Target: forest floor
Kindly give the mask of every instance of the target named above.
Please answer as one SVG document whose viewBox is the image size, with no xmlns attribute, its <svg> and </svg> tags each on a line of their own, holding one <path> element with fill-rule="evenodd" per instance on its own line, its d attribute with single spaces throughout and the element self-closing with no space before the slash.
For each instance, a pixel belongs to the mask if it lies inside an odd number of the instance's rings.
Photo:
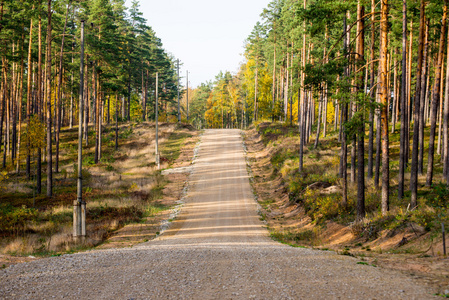
<svg viewBox="0 0 449 300">
<path fill-rule="evenodd" d="M 104 130 L 103 145 L 103 156 L 98 165 L 93 163 L 93 138 L 89 134 L 89 144 L 83 148 L 84 163 L 83 170 L 83 198 L 87 203 L 88 239 L 81 245 L 71 242 L 72 210 L 71 204 L 76 197 L 76 176 L 74 171 L 76 158 L 76 143 L 77 129 L 63 129 L 62 134 L 60 172 L 54 175 L 54 197 L 48 198 L 34 193 L 35 183 L 27 179 L 24 173 L 16 174 L 12 173 L 2 181 L 2 189 L 0 193 L 0 207 L 4 216 L 0 221 L 0 268 L 5 268 L 12 264 L 34 260 L 43 257 L 53 256 L 96 248 L 102 249 L 127 247 L 153 239 L 160 231 L 161 223 L 169 219 L 172 209 L 181 196 L 188 175 L 188 171 L 162 175 L 154 162 L 155 136 L 154 123 L 145 122 L 134 124 L 124 124 L 119 127 L 119 149 L 114 151 L 114 126 L 106 126 Z M 161 168 L 188 166 L 193 156 L 193 150 L 199 138 L 199 132 L 193 129 L 190 125 L 160 124 L 159 138 L 161 157 Z M 43 183 L 45 194 L 45 177 Z M 12 223 L 15 215 L 16 222 Z"/>
<path fill-rule="evenodd" d="M 342 211 L 338 208 L 341 191 L 337 177 L 339 149 L 332 137 L 322 141 L 322 146 L 314 151 L 313 146 L 305 147 L 304 161 L 305 172 L 300 179 L 296 173 L 298 161 L 296 157 L 299 152 L 299 141 L 295 135 L 287 134 L 296 129 L 280 124 L 262 123 L 244 132 L 247 154 L 248 166 L 251 173 L 254 192 L 262 208 L 261 216 L 265 221 L 273 239 L 294 246 L 334 251 L 340 254 L 357 257 L 364 264 L 397 270 L 413 276 L 417 279 L 431 285 L 442 295 L 449 295 L 449 259 L 443 255 L 442 237 L 436 225 L 434 228 L 415 221 L 414 217 L 398 210 L 400 205 L 395 202 L 390 215 L 382 219 L 379 215 L 378 203 L 379 196 L 368 183 L 367 217 L 362 224 L 354 223 L 354 206 Z M 349 196 L 355 198 L 355 186 L 350 186 Z M 315 207 L 309 201 L 317 202 L 319 207 Z M 336 206 L 331 205 L 332 199 Z"/>
</svg>

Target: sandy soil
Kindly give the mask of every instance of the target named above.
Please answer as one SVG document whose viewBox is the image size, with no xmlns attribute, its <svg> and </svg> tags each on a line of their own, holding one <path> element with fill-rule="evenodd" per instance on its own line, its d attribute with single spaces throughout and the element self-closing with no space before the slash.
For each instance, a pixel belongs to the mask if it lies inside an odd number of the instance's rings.
<svg viewBox="0 0 449 300">
<path fill-rule="evenodd" d="M 358 264 L 356 259 L 331 252 L 289 247 L 272 241 L 259 217 L 249 182 L 240 132 L 236 130 L 208 130 L 203 136 L 198 158 L 190 182 L 191 187 L 182 213 L 166 233 L 154 240 L 132 248 L 100 250 L 57 257 L 12 266 L 0 272 L 0 295 L 6 299 L 52 298 L 85 299 L 305 299 L 428 299 L 433 298 L 430 290 L 411 278 L 394 271 Z"/>
</svg>

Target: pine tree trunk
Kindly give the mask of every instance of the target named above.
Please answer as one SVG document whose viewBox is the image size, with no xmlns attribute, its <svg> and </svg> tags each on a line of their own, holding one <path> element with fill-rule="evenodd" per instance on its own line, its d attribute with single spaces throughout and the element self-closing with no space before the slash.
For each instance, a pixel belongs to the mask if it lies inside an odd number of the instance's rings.
<svg viewBox="0 0 449 300">
<path fill-rule="evenodd" d="M 423 64 L 423 74 L 421 78 L 421 83 L 416 82 L 421 85 L 421 92 L 420 96 L 421 102 L 419 114 L 419 143 L 418 164 L 418 174 L 421 175 L 423 174 L 423 164 L 424 142 L 424 133 L 425 125 L 424 118 L 426 101 L 427 87 L 428 54 L 428 43 L 429 25 L 427 20 L 425 32 L 424 41 Z"/>
<path fill-rule="evenodd" d="M 63 57 L 65 38 L 65 32 L 66 32 L 69 9 L 71 4 L 71 0 L 67 5 L 66 12 L 66 16 L 63 30 L 61 46 L 59 61 L 58 84 L 57 95 L 58 96 L 57 107 L 55 108 L 56 120 L 56 140 L 55 163 L 55 172 L 58 173 L 59 171 L 59 153 L 60 135 L 61 121 L 62 123 L 61 113 L 62 103 L 61 96 L 62 98 L 61 91 L 63 72 Z"/>
<path fill-rule="evenodd" d="M 29 44 L 27 62 L 28 69 L 27 70 L 27 105 L 26 110 L 27 116 L 26 114 L 27 132 L 30 128 L 31 106 L 31 87 L 32 81 L 31 77 L 32 73 L 32 51 L 33 29 L 33 21 L 32 17 L 30 21 L 29 38 Z M 26 174 L 28 179 L 32 178 L 31 177 L 31 155 L 29 139 L 27 139 L 27 149 L 26 154 L 27 152 L 26 163 Z M 1 138 L 0 143 L 1 145 Z M 33 8 L 34 10 L 34 5 Z"/>
<path fill-rule="evenodd" d="M 407 75 L 408 75 L 407 82 L 407 101 L 406 105 L 407 109 L 406 111 L 407 115 L 407 119 L 406 128 L 407 128 L 406 135 L 405 144 L 406 142 L 405 151 L 405 164 L 408 165 L 410 158 L 410 133 L 411 127 L 412 113 L 413 109 L 411 103 L 411 89 L 412 67 L 412 63 L 413 53 L 412 49 L 413 43 L 413 19 L 410 26 L 410 36 L 408 64 L 408 68 Z"/>
<path fill-rule="evenodd" d="M 274 123 L 275 119 L 275 89 L 277 81 L 276 80 L 276 38 L 275 36 L 274 45 L 274 50 L 273 69 L 273 74 L 272 78 L 273 82 L 272 93 L 272 120 Z M 279 96 L 279 93 L 278 94 Z"/>
<path fill-rule="evenodd" d="M 392 124 L 391 132 L 392 134 L 395 132 L 396 122 L 398 101 L 397 84 L 397 76 L 398 78 L 397 69 L 397 60 L 396 55 L 393 60 L 393 69 L 394 67 L 393 74 L 393 95 L 392 112 L 392 116 L 391 120 Z"/>
<path fill-rule="evenodd" d="M 381 140 L 382 136 L 381 134 L 382 130 L 381 115 L 380 117 L 381 111 L 380 109 L 376 109 L 375 116 L 376 116 L 375 121 L 376 119 L 376 150 L 375 165 L 374 184 L 377 190 L 378 188 L 379 190 L 380 175 L 381 157 Z M 379 92 L 376 95 L 376 103 L 380 104 Z M 380 74 L 381 70 L 380 64 L 379 63 L 378 74 L 378 78 L 380 78 Z"/>
<path fill-rule="evenodd" d="M 19 79 L 19 83 L 18 88 L 19 88 L 17 101 L 18 127 L 17 148 L 16 169 L 16 173 L 19 174 L 20 168 L 20 153 L 22 129 L 22 109 L 23 87 L 23 82 L 24 66 L 23 49 L 24 45 L 23 41 L 25 40 L 24 36 L 22 36 L 21 55 L 20 68 Z"/>
<path fill-rule="evenodd" d="M 418 176 L 418 163 L 419 141 L 420 120 L 419 116 L 421 103 L 420 95 L 421 97 L 421 81 L 423 65 L 423 61 L 425 26 L 425 1 L 421 0 L 420 9 L 419 41 L 418 52 L 417 79 L 415 98 L 414 122 L 413 135 L 413 147 L 412 151 L 411 174 L 410 184 L 411 196 L 411 200 L 410 206 L 411 210 L 417 206 L 417 198 Z"/>
<path fill-rule="evenodd" d="M 358 148 L 357 151 L 357 220 L 362 220 L 365 216 L 365 180 L 364 147 L 365 127 L 362 113 L 361 118 L 362 118 L 357 133 L 358 138 L 357 143 Z M 365 23 L 362 17 L 365 13 L 365 7 L 361 5 L 360 0 L 358 1 L 357 18 L 358 21 L 357 26 L 356 59 L 358 65 L 365 65 L 365 57 L 364 59 L 365 51 L 364 40 L 365 36 L 364 27 Z M 361 91 L 365 96 L 365 91 L 363 90 L 364 76 L 362 71 L 358 77 L 358 81 L 356 85 L 356 97 Z"/>
<path fill-rule="evenodd" d="M 53 181 L 52 158 L 52 145 L 51 128 L 52 124 L 51 109 L 51 47 L 52 33 L 52 29 L 51 25 L 52 17 L 51 5 L 52 1 L 48 0 L 48 8 L 47 13 L 48 17 L 47 32 L 47 52 L 46 56 L 47 62 L 47 72 L 46 76 L 47 86 L 47 139 L 47 197 L 52 197 L 53 193 Z"/>
<path fill-rule="evenodd" d="M 347 101 L 344 97 L 341 102 L 341 108 L 342 112 L 341 119 L 341 132 L 342 136 L 341 143 L 341 151 L 340 172 L 342 176 L 343 185 L 342 200 L 341 204 L 345 209 L 348 204 L 348 196 L 347 163 L 347 140 L 348 140 L 345 128 L 348 120 L 348 105 Z M 349 35 L 347 29 L 347 17 L 345 13 L 343 24 L 343 31 L 345 36 L 343 41 L 344 55 L 347 56 Z M 344 71 L 344 76 L 343 80 L 348 81 L 349 79 L 349 66 L 345 66 Z"/>
<path fill-rule="evenodd" d="M 129 123 L 131 119 L 130 117 L 130 113 L 131 95 L 131 70 L 129 73 L 128 83 L 128 87 L 127 104 L 127 120 Z"/>
<path fill-rule="evenodd" d="M 94 157 L 95 164 L 98 164 L 100 159 L 99 155 L 100 149 L 99 151 L 100 143 L 100 99 L 98 89 L 99 89 L 98 80 L 98 75 L 96 71 L 96 67 L 94 67 L 93 74 L 94 92 L 93 90 L 95 102 L 95 134 L 96 132 L 95 139 L 95 159 Z"/>
<path fill-rule="evenodd" d="M 118 108 L 119 99 L 118 94 L 116 92 L 115 99 L 115 150 L 118 150 L 118 125 L 119 107 Z"/>
<path fill-rule="evenodd" d="M 441 146 L 442 126 L 443 120 L 443 103 L 442 99 L 444 99 L 443 96 L 443 91 L 444 83 L 440 84 L 440 98 L 439 113 L 438 124 L 439 128 L 438 129 L 438 137 L 437 150 L 437 154 L 441 156 L 442 158 L 444 155 L 441 151 L 442 147 Z M 443 64 L 441 72 L 441 81 L 443 81 L 444 75 L 444 52 L 443 55 Z"/>
<path fill-rule="evenodd" d="M 39 117 L 40 121 L 44 122 L 43 121 L 42 105 L 43 99 L 43 95 L 42 90 L 43 92 L 42 73 L 42 21 L 39 13 L 38 30 L 38 71 L 37 78 L 37 97 L 36 101 L 37 107 L 37 113 Z M 42 148 L 39 147 L 37 157 L 37 170 L 36 179 L 37 181 L 36 186 L 38 194 L 42 193 Z"/>
<path fill-rule="evenodd" d="M 368 178 L 373 178 L 373 156 L 374 150 L 373 152 L 374 144 L 374 108 L 372 104 L 370 107 L 369 120 L 368 155 L 368 164 L 367 169 L 368 167 L 367 174 Z M 375 36 L 375 31 L 373 27 L 371 29 L 370 59 L 371 64 L 370 71 L 370 93 L 369 95 L 371 103 L 374 104 L 375 95 L 374 90 L 375 92 L 375 64 L 374 60 Z M 375 0 L 371 0 L 371 23 L 374 24 L 375 22 Z"/>
<path fill-rule="evenodd" d="M 438 107 L 440 104 L 440 88 L 442 76 L 442 71 L 444 52 L 444 47 L 446 31 L 447 23 L 447 0 L 446 0 L 443 9 L 443 15 L 441 31 L 439 44 L 437 64 L 435 70 L 435 81 L 433 90 L 433 94 L 431 106 L 430 125 L 429 150 L 427 171 L 426 182 L 426 186 L 431 186 L 433 181 L 434 150 L 435 146 L 435 140 L 436 122 Z"/>
<path fill-rule="evenodd" d="M 257 58 L 256 60 L 255 78 L 255 83 L 254 90 L 255 88 L 254 103 L 254 121 L 257 121 L 258 117 L 257 110 L 258 103 L 257 99 L 258 95 L 258 73 L 257 62 Z"/>
<path fill-rule="evenodd" d="M 319 141 L 320 130 L 322 113 L 323 107 L 323 90 L 324 89 L 320 88 L 320 92 L 319 109 L 317 121 L 317 129 L 315 142 L 314 147 L 314 149 L 317 149 Z"/>
<path fill-rule="evenodd" d="M 447 55 L 446 76 L 446 80 L 445 93 L 444 102 L 443 125 L 443 174 L 446 179 L 446 182 L 449 186 L 449 138 L 448 134 L 449 118 L 449 43 L 447 43 Z M 449 39 L 449 29 L 447 38 Z"/>
<path fill-rule="evenodd" d="M 142 69 L 141 77 L 142 95 L 142 121 L 146 121 L 146 96 L 145 91 L 146 93 L 145 87 L 144 70 Z"/>
<path fill-rule="evenodd" d="M 403 0 L 403 21 L 402 52 L 402 67 L 401 90 L 401 106 L 400 104 L 401 117 L 400 147 L 399 163 L 398 186 L 398 198 L 402 199 L 404 195 L 404 175 L 406 167 L 405 160 L 406 134 L 408 130 L 406 126 L 407 121 L 407 109 L 406 105 L 407 101 L 407 41 L 407 6 L 406 4 L 407 0 Z"/>
<path fill-rule="evenodd" d="M 388 64 L 387 62 L 388 40 L 388 0 L 383 0 L 381 3 L 381 13 L 380 34 L 381 38 L 380 49 L 380 60 L 379 65 L 380 67 L 379 94 L 381 105 L 382 141 L 382 191 L 381 206 L 382 214 L 385 215 L 389 209 L 389 146 L 388 123 L 388 99 L 389 91 L 387 83 Z"/>
</svg>

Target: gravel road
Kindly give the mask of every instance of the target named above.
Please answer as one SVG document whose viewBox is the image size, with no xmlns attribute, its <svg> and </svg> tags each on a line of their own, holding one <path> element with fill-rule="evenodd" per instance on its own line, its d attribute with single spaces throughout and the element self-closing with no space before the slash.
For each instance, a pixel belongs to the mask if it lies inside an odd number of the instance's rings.
<svg viewBox="0 0 449 300">
<path fill-rule="evenodd" d="M 357 264 L 358 260 L 330 252 L 289 247 L 272 241 L 259 218 L 249 183 L 241 137 L 239 130 L 207 130 L 203 136 L 197 160 L 190 178 L 190 189 L 182 212 L 165 233 L 156 239 L 132 248 L 95 251 L 66 255 L 15 265 L 0 271 L 0 299 L 49 299 L 53 298 L 82 299 L 433 299 L 432 293 L 425 287 L 419 286 L 413 279 L 399 273 L 369 266 Z"/>
</svg>

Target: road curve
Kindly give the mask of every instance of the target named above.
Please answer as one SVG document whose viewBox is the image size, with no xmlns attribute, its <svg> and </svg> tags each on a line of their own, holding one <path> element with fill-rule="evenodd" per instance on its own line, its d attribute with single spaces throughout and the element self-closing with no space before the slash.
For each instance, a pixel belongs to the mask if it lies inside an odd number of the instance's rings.
<svg viewBox="0 0 449 300">
<path fill-rule="evenodd" d="M 272 241 L 259 219 L 249 182 L 242 143 L 239 130 L 207 130 L 203 136 L 198 158 L 190 179 L 190 189 L 182 212 L 169 230 L 155 240 L 128 249 L 114 249 L 65 255 L 12 266 L 0 272 L 0 299 L 44 299 L 55 298 L 78 299 L 433 299 L 431 293 L 424 287 L 417 285 L 414 280 L 399 273 L 356 263 L 356 259 L 329 252 L 289 247 Z"/>
</svg>

